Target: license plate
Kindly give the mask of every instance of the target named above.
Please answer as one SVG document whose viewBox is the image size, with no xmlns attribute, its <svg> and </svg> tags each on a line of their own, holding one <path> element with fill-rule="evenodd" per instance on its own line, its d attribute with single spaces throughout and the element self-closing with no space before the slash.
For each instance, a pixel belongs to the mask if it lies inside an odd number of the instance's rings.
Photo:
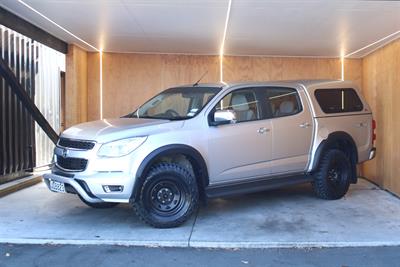
<svg viewBox="0 0 400 267">
<path fill-rule="evenodd" d="M 50 190 L 56 192 L 65 193 L 66 191 L 65 192 L 65 187 L 64 183 L 59 182 L 55 181 L 52 181 L 51 179 L 50 184 Z"/>
</svg>

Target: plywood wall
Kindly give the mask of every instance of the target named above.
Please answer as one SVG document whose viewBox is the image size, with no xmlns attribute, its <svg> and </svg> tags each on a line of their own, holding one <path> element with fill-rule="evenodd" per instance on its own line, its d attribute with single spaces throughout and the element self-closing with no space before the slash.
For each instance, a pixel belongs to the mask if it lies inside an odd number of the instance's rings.
<svg viewBox="0 0 400 267">
<path fill-rule="evenodd" d="M 224 58 L 224 80 L 228 82 L 235 81 L 258 81 L 281 80 L 304 79 L 341 79 L 341 60 L 337 58 L 300 58 L 278 57 L 246 57 L 228 56 Z M 358 59 L 345 59 L 344 78 L 355 82 L 361 88 L 362 86 L 362 60 Z"/>
<path fill-rule="evenodd" d="M 103 53 L 103 114 L 105 118 L 121 116 L 135 109 L 146 100 L 168 87 L 190 83 L 194 83 L 204 72 L 209 71 L 201 82 L 216 82 L 220 80 L 219 56 L 169 55 L 124 54 L 112 53 Z M 237 81 L 261 81 L 291 79 L 341 79 L 341 66 L 340 59 L 285 58 L 267 57 L 233 57 L 229 56 L 224 58 L 224 81 L 230 82 Z M 99 61 L 100 55 L 96 53 L 88 53 L 88 120 L 94 120 L 99 118 L 99 105 L 100 101 L 99 94 L 100 83 L 99 70 Z M 349 60 L 345 62 L 349 67 L 345 69 L 346 79 L 353 79 L 360 87 L 362 82 L 361 60 Z"/>
<path fill-rule="evenodd" d="M 88 89 L 88 98 L 87 107 L 88 121 L 96 120 L 100 118 L 100 58 L 99 53 L 88 53 L 87 60 L 87 71 L 88 85 L 87 83 Z M 106 103 L 109 100 L 105 99 Z"/>
<path fill-rule="evenodd" d="M 105 118 L 113 117 L 117 117 L 132 111 L 145 101 L 153 96 L 162 90 L 172 86 L 190 83 L 194 83 L 203 74 L 208 71 L 207 75 L 204 77 L 203 82 L 207 82 L 218 81 L 219 69 L 218 58 L 211 56 L 163 55 L 129 54 L 103 53 L 103 113 Z M 90 53 L 88 58 L 89 76 L 89 93 L 90 99 L 88 107 L 89 120 L 99 119 L 99 53 Z"/>
<path fill-rule="evenodd" d="M 229 56 L 224 58 L 224 80 L 229 82 L 234 81 L 260 81 L 277 80 L 300 79 L 341 79 L 341 71 L 340 60 L 336 59 L 321 59 L 299 58 L 288 58 L 266 57 L 243 57 Z"/>
<path fill-rule="evenodd" d="M 363 76 L 362 63 L 362 59 L 345 59 L 344 62 L 344 79 L 346 80 L 353 81 L 362 91 L 363 85 Z"/>
<path fill-rule="evenodd" d="M 364 164 L 363 169 L 364 175 L 391 191 L 400 194 L 400 116 L 400 40 L 397 40 L 367 56 L 363 60 L 363 91 L 365 96 L 373 111 L 378 126 L 376 131 L 377 135 L 376 148 L 377 146 L 377 157 L 372 161 Z"/>
<path fill-rule="evenodd" d="M 87 107 L 88 99 L 87 95 L 88 91 L 87 84 L 88 86 L 88 79 L 87 72 L 88 68 L 87 61 L 87 52 L 78 47 L 74 45 L 70 45 L 68 49 L 68 53 L 66 57 L 66 77 L 65 104 L 66 108 L 65 113 L 65 127 L 67 128 L 78 123 L 84 122 L 88 120 L 87 111 Z"/>
</svg>

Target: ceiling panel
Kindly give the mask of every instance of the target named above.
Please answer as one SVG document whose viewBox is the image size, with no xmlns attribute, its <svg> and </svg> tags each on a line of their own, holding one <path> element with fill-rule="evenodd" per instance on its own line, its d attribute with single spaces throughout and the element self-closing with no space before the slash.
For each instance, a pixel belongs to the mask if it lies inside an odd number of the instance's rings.
<svg viewBox="0 0 400 267">
<path fill-rule="evenodd" d="M 233 0 L 229 27 L 227 33 L 225 50 L 227 54 L 240 55 L 269 55 L 337 57 L 342 53 L 347 54 L 367 45 L 388 35 L 400 30 L 400 1 L 337 1 L 333 0 L 317 1 L 279 1 Z"/>
<path fill-rule="evenodd" d="M 225 45 L 225 53 L 231 55 L 313 56 L 324 57 L 338 57 L 342 53 L 347 54 L 400 30 L 400 1 L 305 0 L 232 0 L 232 7 Z M 106 51 L 119 52 L 169 53 L 206 54 L 218 54 L 224 29 L 228 0 L 26 0 L 24 1 L 57 23 L 97 48 L 102 48 Z M 15 0 L 1 0 L 0 5 L 67 42 L 77 44 L 89 50 L 93 49 L 66 33 Z M 381 42 L 352 56 L 362 56 L 385 43 Z M 400 36 L 400 32 L 391 38 L 391 40 Z"/>
<path fill-rule="evenodd" d="M 171 37 L 141 38 L 129 36 L 112 36 L 112 39 L 110 44 L 106 42 L 104 47 L 108 47 L 107 52 L 125 52 L 148 53 L 167 53 L 180 54 L 213 55 L 217 54 L 218 46 L 219 42 L 211 42 L 207 39 L 186 38 L 186 40 L 180 40 L 181 43 L 177 43 L 177 38 Z"/>
<path fill-rule="evenodd" d="M 97 48 L 102 48 L 106 51 L 135 52 L 193 53 L 200 54 L 214 54 L 218 53 L 224 26 L 225 17 L 228 0 L 83 0 L 25 0 L 25 2 L 49 18 Z M 4 0 L 0 3 L 11 11 L 66 41 L 81 44 L 78 40 L 72 38 L 15 0 Z"/>
</svg>

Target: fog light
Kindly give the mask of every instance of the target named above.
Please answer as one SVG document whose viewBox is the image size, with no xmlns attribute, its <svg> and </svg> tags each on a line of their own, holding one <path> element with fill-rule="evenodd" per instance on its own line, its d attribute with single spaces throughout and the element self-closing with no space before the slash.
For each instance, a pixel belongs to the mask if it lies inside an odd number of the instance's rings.
<svg viewBox="0 0 400 267">
<path fill-rule="evenodd" d="M 103 189 L 106 193 L 117 192 L 122 192 L 124 187 L 120 185 L 103 185 Z"/>
</svg>

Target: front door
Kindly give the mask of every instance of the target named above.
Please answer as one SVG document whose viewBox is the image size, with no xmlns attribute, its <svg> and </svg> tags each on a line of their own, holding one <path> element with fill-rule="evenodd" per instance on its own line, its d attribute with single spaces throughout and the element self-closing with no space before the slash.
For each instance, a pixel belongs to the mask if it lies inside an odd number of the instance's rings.
<svg viewBox="0 0 400 267">
<path fill-rule="evenodd" d="M 232 124 L 216 126 L 210 126 L 208 135 L 209 143 L 208 163 L 210 176 L 210 184 L 216 184 L 241 180 L 246 180 L 247 178 L 264 177 L 269 175 L 269 162 L 271 154 L 271 146 L 272 141 L 270 132 L 271 128 L 271 124 L 270 120 L 262 120 L 261 114 L 260 103 L 255 90 L 247 88 L 236 90 L 227 94 L 216 106 L 213 110 L 226 109 L 231 109 L 235 111 L 237 116 L 237 122 Z"/>
</svg>

